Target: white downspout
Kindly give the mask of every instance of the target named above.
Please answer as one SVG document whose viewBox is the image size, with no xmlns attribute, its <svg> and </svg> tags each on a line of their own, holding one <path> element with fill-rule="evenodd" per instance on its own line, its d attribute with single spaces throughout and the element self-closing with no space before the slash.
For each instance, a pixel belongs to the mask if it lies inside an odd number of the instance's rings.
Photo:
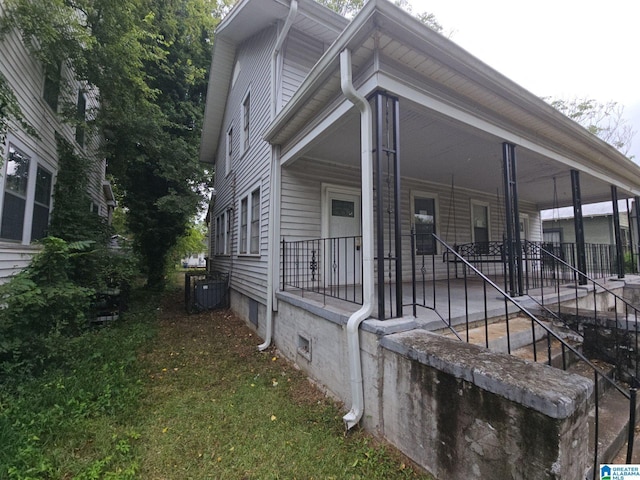
<svg viewBox="0 0 640 480">
<path fill-rule="evenodd" d="M 279 263 L 276 259 L 279 255 L 280 221 L 280 179 L 281 173 L 279 147 L 272 145 L 272 161 L 270 179 L 270 186 L 269 225 L 268 232 L 269 246 L 267 276 L 267 299 L 265 341 L 257 347 L 261 352 L 269 347 L 272 341 L 273 325 L 273 312 L 275 291 L 274 284 L 277 280 Z M 285 39 L 297 14 L 298 6 L 298 0 L 291 0 L 290 9 L 282 29 L 278 36 L 271 60 L 271 121 L 275 118 L 277 111 L 279 76 L 278 60 Z"/>
<path fill-rule="evenodd" d="M 360 324 L 369 317 L 373 310 L 374 288 L 374 266 L 373 191 L 373 141 L 371 108 L 367 99 L 356 91 L 353 85 L 352 76 L 351 53 L 347 48 L 340 53 L 341 86 L 345 97 L 349 100 L 361 111 L 361 159 L 362 233 L 363 263 L 363 304 L 361 308 L 351 315 L 347 323 L 347 341 L 349 366 L 351 382 L 352 404 L 351 410 L 343 417 L 347 430 L 357 425 L 362 417 L 364 408 L 364 390 L 362 376 L 362 367 L 360 355 L 359 328 Z"/>
</svg>

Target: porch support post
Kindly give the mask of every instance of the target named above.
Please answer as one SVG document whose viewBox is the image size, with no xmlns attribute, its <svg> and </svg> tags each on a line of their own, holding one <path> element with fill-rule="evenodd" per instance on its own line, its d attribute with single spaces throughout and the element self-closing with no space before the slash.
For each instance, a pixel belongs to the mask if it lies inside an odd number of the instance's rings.
<svg viewBox="0 0 640 480">
<path fill-rule="evenodd" d="M 399 107 L 399 102 L 397 98 L 393 98 L 394 111 L 393 118 L 394 137 L 393 142 L 395 153 L 394 171 L 395 183 L 394 187 L 395 191 L 395 196 L 394 200 L 395 206 L 394 211 L 395 233 L 395 247 L 396 267 L 395 271 L 396 291 L 396 317 L 403 317 L 403 284 L 402 239 L 401 216 L 401 183 L 400 160 L 400 147 L 399 140 L 400 136 L 399 119 L 400 114 Z"/>
<path fill-rule="evenodd" d="M 383 121 L 383 112 L 380 104 L 381 100 L 378 92 L 375 100 L 376 110 L 375 133 L 376 131 L 375 148 L 375 164 L 374 173 L 376 197 L 376 248 L 378 308 L 378 320 L 385 320 L 385 291 L 384 238 L 384 203 L 382 171 L 383 171 L 382 154 L 381 156 L 383 135 L 381 133 Z"/>
<path fill-rule="evenodd" d="M 640 197 L 635 195 L 633 209 L 635 213 L 636 225 L 636 236 L 635 238 L 637 242 L 637 255 L 638 263 L 640 263 L 640 211 L 639 213 L 640 205 Z M 638 268 L 638 264 L 636 262 L 636 268 Z M 630 231 L 632 228 L 630 224 Z"/>
<path fill-rule="evenodd" d="M 621 279 L 625 277 L 624 264 L 624 255 L 622 243 L 622 239 L 620 226 L 620 222 L 617 187 L 615 185 L 611 185 L 611 195 L 613 207 L 613 213 L 614 231 L 616 251 L 616 256 L 617 276 Z"/>
<path fill-rule="evenodd" d="M 582 212 L 580 180 L 579 171 L 571 169 L 571 175 L 572 195 L 574 215 L 574 226 L 576 242 L 577 260 L 577 270 L 583 274 L 586 274 L 586 252 L 584 236 L 584 226 Z M 587 278 L 583 275 L 579 275 L 579 285 L 587 285 Z"/>
<path fill-rule="evenodd" d="M 376 109 L 376 138 L 375 159 L 376 217 L 378 300 L 378 319 L 402 317 L 403 311 L 402 258 L 401 214 L 401 198 L 399 144 L 399 99 L 379 91 L 374 93 Z M 388 287 L 389 310 L 387 313 L 386 287 Z M 395 290 L 390 286 L 395 282 Z M 393 300 L 395 294 L 395 312 Z M 387 243 L 384 239 L 388 234 Z M 387 276 L 389 281 L 385 283 Z M 395 277 L 391 276 L 394 271 Z"/>
<path fill-rule="evenodd" d="M 518 296 L 523 294 L 522 259 L 522 247 L 520 234 L 520 230 L 516 166 L 515 145 L 505 142 L 503 144 L 503 162 L 504 180 L 506 223 L 506 237 L 508 288 L 511 296 Z"/>
</svg>

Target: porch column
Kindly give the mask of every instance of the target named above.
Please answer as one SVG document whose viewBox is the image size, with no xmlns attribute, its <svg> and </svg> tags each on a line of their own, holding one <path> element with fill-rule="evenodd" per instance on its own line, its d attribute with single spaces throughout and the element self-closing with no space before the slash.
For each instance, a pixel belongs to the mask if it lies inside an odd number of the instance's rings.
<svg viewBox="0 0 640 480">
<path fill-rule="evenodd" d="M 577 259 L 577 270 L 583 274 L 586 274 L 586 252 L 584 236 L 584 226 L 582 213 L 581 196 L 579 171 L 575 170 L 571 170 L 571 177 L 572 193 L 574 216 L 574 225 L 576 241 Z M 587 285 L 587 279 L 584 275 L 580 275 L 578 283 L 581 285 Z"/>
<path fill-rule="evenodd" d="M 376 110 L 376 143 L 374 165 L 374 173 L 376 194 L 377 264 L 378 319 L 403 317 L 402 252 L 400 189 L 399 122 L 399 102 L 397 98 L 383 92 L 379 91 L 374 93 Z M 385 295 L 388 286 L 388 303 Z M 395 302 L 392 300 L 395 292 Z"/>
<path fill-rule="evenodd" d="M 634 200 L 633 212 L 635 212 L 636 228 L 636 236 L 635 238 L 637 242 L 637 255 L 638 263 L 635 264 L 637 269 L 640 262 L 640 215 L 639 211 L 640 205 L 640 197 L 635 195 Z M 630 224 L 630 231 L 632 228 Z M 633 249 L 633 243 L 631 247 Z M 639 271 L 640 273 L 640 270 L 636 270 Z"/>
<path fill-rule="evenodd" d="M 614 234 L 615 238 L 616 254 L 617 277 L 621 279 L 625 277 L 624 264 L 624 256 L 621 233 L 619 212 L 617 187 L 614 185 L 611 186 L 611 195 L 613 207 Z"/>
<path fill-rule="evenodd" d="M 505 201 L 506 224 L 506 236 L 508 288 L 511 296 L 521 296 L 523 292 L 522 246 L 520 233 L 519 210 L 519 205 L 517 183 L 516 162 L 515 145 L 505 142 L 503 144 L 503 162 Z"/>
</svg>

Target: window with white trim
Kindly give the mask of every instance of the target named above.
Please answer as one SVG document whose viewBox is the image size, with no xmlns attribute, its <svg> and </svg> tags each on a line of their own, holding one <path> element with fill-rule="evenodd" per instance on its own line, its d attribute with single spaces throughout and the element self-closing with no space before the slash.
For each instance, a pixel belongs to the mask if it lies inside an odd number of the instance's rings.
<svg viewBox="0 0 640 480">
<path fill-rule="evenodd" d="M 242 110 L 243 132 L 242 130 L 243 138 L 243 151 L 245 151 L 249 148 L 250 122 L 250 90 L 245 96 L 242 105 Z"/>
<path fill-rule="evenodd" d="M 216 234 L 215 255 L 230 255 L 231 251 L 231 210 L 229 209 L 216 217 Z"/>
<path fill-rule="evenodd" d="M 83 148 L 85 144 L 86 114 L 86 100 L 85 93 L 81 90 L 78 91 L 76 116 L 77 120 L 75 135 L 76 142 Z"/>
<path fill-rule="evenodd" d="M 13 145 L 9 145 L 9 153 L 6 163 L 5 186 L 4 193 L 2 217 L 0 228 L 0 238 L 12 240 L 22 241 L 25 222 L 25 215 L 27 203 L 27 194 L 29 181 L 30 157 L 17 149 Z"/>
<path fill-rule="evenodd" d="M 52 174 L 38 165 L 36 174 L 34 204 L 31 231 L 31 241 L 37 240 L 45 237 L 48 230 L 51 200 L 52 182 Z"/>
<path fill-rule="evenodd" d="M 411 197 L 412 219 L 412 223 L 416 236 L 416 254 L 421 255 L 432 255 L 437 254 L 437 246 L 433 234 L 438 234 L 438 200 L 436 195 L 422 192 L 412 192 Z"/>
<path fill-rule="evenodd" d="M 233 152 L 233 125 L 227 131 L 226 142 L 226 146 L 225 169 L 225 174 L 228 175 L 231 173 L 232 158 Z"/>
<path fill-rule="evenodd" d="M 258 255 L 260 251 L 260 186 L 241 199 L 240 204 L 239 228 L 240 234 L 238 250 L 240 254 L 245 254 Z"/>
</svg>

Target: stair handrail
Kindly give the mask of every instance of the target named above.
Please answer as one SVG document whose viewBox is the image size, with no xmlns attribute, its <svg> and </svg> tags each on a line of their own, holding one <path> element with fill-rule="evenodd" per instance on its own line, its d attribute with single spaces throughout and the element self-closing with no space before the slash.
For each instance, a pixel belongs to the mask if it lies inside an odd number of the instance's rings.
<svg viewBox="0 0 640 480">
<path fill-rule="evenodd" d="M 567 342 L 541 321 L 531 312 L 525 307 L 518 302 L 504 290 L 475 267 L 460 255 L 436 234 L 432 234 L 435 239 L 445 248 L 453 254 L 459 261 L 463 263 L 475 273 L 484 281 L 494 288 L 497 292 L 538 325 L 546 331 L 548 335 L 559 341 L 562 346 L 572 352 L 577 358 L 586 363 L 593 372 L 601 377 L 622 394 L 628 401 L 631 397 L 630 393 L 621 387 L 581 353 Z"/>
<path fill-rule="evenodd" d="M 541 250 L 540 251 L 571 270 L 578 276 L 585 278 L 592 283 L 613 296 L 622 303 L 633 310 L 636 314 L 640 314 L 640 309 L 636 307 L 620 296 L 602 284 L 585 273 L 581 272 L 575 267 L 546 249 L 540 245 L 527 240 L 524 242 Z"/>
</svg>

